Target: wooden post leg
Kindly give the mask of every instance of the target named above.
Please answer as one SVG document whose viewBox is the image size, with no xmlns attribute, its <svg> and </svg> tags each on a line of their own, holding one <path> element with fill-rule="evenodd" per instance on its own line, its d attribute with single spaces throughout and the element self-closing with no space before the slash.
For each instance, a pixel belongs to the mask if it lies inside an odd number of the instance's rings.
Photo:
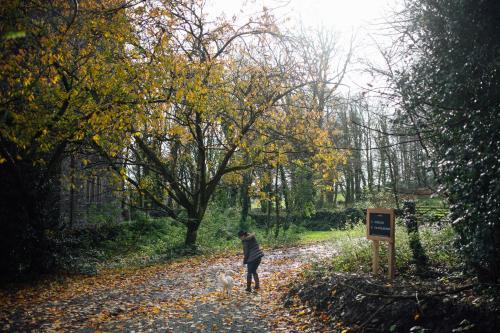
<svg viewBox="0 0 500 333">
<path fill-rule="evenodd" d="M 394 241 L 390 241 L 388 245 L 389 245 L 389 253 L 388 272 L 388 279 L 391 281 L 393 281 L 395 274 L 395 243 Z"/>
<path fill-rule="evenodd" d="M 373 251 L 372 264 L 373 274 L 377 274 L 379 270 L 380 264 L 379 265 L 380 260 L 379 247 L 379 241 L 377 240 L 373 240 Z"/>
</svg>

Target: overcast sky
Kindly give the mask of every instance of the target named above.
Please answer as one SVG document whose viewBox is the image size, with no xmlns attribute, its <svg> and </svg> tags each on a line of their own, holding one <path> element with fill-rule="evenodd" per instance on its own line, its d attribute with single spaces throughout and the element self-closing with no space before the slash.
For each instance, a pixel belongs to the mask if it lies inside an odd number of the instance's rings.
<svg viewBox="0 0 500 333">
<path fill-rule="evenodd" d="M 280 20 L 288 19 L 286 27 L 293 30 L 300 26 L 313 29 L 323 27 L 337 33 L 340 39 L 340 44 L 347 48 L 351 36 L 355 34 L 355 48 L 354 59 L 368 57 L 372 60 L 378 57 L 378 52 L 373 42 L 374 37 L 381 43 L 387 42 L 380 34 L 380 25 L 392 10 L 401 4 L 401 0 L 207 0 L 207 8 L 211 16 L 218 16 L 224 13 L 229 19 L 235 15 L 243 21 L 257 12 L 261 11 L 264 6 L 273 10 L 276 17 Z M 351 91 L 358 90 L 357 85 L 365 86 L 372 80 L 369 76 L 359 74 L 359 66 L 352 64 L 348 78 L 344 81 L 351 86 Z"/>
<path fill-rule="evenodd" d="M 371 23 L 384 16 L 387 12 L 397 1 L 395 0 L 208 0 L 207 3 L 211 10 L 215 13 L 225 12 L 228 17 L 245 15 L 249 15 L 263 7 L 272 8 L 280 7 L 277 11 L 280 15 L 287 16 L 295 23 L 301 21 L 306 26 L 314 27 L 321 25 L 345 32 L 358 28 L 363 25 Z"/>
</svg>

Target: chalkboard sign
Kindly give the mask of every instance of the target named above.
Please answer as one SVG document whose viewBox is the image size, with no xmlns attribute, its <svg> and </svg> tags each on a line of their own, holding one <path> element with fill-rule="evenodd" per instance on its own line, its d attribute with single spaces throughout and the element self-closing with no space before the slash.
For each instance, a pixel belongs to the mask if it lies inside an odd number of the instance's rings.
<svg viewBox="0 0 500 333">
<path fill-rule="evenodd" d="M 394 211 L 393 209 L 373 208 L 369 208 L 367 211 L 366 221 L 367 231 L 367 238 L 373 241 L 372 272 L 378 275 L 380 258 L 379 245 L 380 241 L 388 241 L 388 277 L 391 282 L 394 278 L 395 272 L 395 234 Z"/>
<path fill-rule="evenodd" d="M 375 240 L 392 240 L 394 235 L 394 211 L 391 209 L 378 209 L 367 209 L 367 238 Z"/>
<path fill-rule="evenodd" d="M 390 214 L 378 213 L 373 213 L 371 214 L 370 215 L 370 235 L 375 236 L 390 237 L 391 227 L 390 218 Z"/>
</svg>

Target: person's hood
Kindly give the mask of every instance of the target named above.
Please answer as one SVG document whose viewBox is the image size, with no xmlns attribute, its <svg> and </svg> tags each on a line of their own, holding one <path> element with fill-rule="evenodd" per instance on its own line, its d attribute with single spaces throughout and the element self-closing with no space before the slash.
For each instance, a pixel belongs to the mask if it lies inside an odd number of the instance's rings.
<svg viewBox="0 0 500 333">
<path fill-rule="evenodd" d="M 255 238 L 255 234 L 253 233 L 251 233 L 241 239 L 244 241 L 247 241 L 253 238 Z"/>
</svg>

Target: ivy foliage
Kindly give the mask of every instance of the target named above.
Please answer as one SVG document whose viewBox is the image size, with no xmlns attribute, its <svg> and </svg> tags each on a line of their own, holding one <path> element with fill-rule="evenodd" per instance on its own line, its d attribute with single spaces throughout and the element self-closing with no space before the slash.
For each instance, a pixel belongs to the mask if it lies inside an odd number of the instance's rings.
<svg viewBox="0 0 500 333">
<path fill-rule="evenodd" d="M 500 104 L 500 2 L 493 0 L 421 0 L 409 1 L 404 15 L 408 18 L 405 28 L 406 36 L 411 36 L 406 43 L 407 48 L 406 69 L 399 72 L 399 85 L 406 111 L 411 114 L 422 131 L 427 133 L 439 156 L 439 169 L 442 188 L 450 203 L 453 225 L 459 235 L 458 246 L 481 280 L 498 281 L 500 277 L 500 205 L 498 199 L 500 195 L 500 164 L 499 160 L 500 130 L 499 110 Z"/>
</svg>

